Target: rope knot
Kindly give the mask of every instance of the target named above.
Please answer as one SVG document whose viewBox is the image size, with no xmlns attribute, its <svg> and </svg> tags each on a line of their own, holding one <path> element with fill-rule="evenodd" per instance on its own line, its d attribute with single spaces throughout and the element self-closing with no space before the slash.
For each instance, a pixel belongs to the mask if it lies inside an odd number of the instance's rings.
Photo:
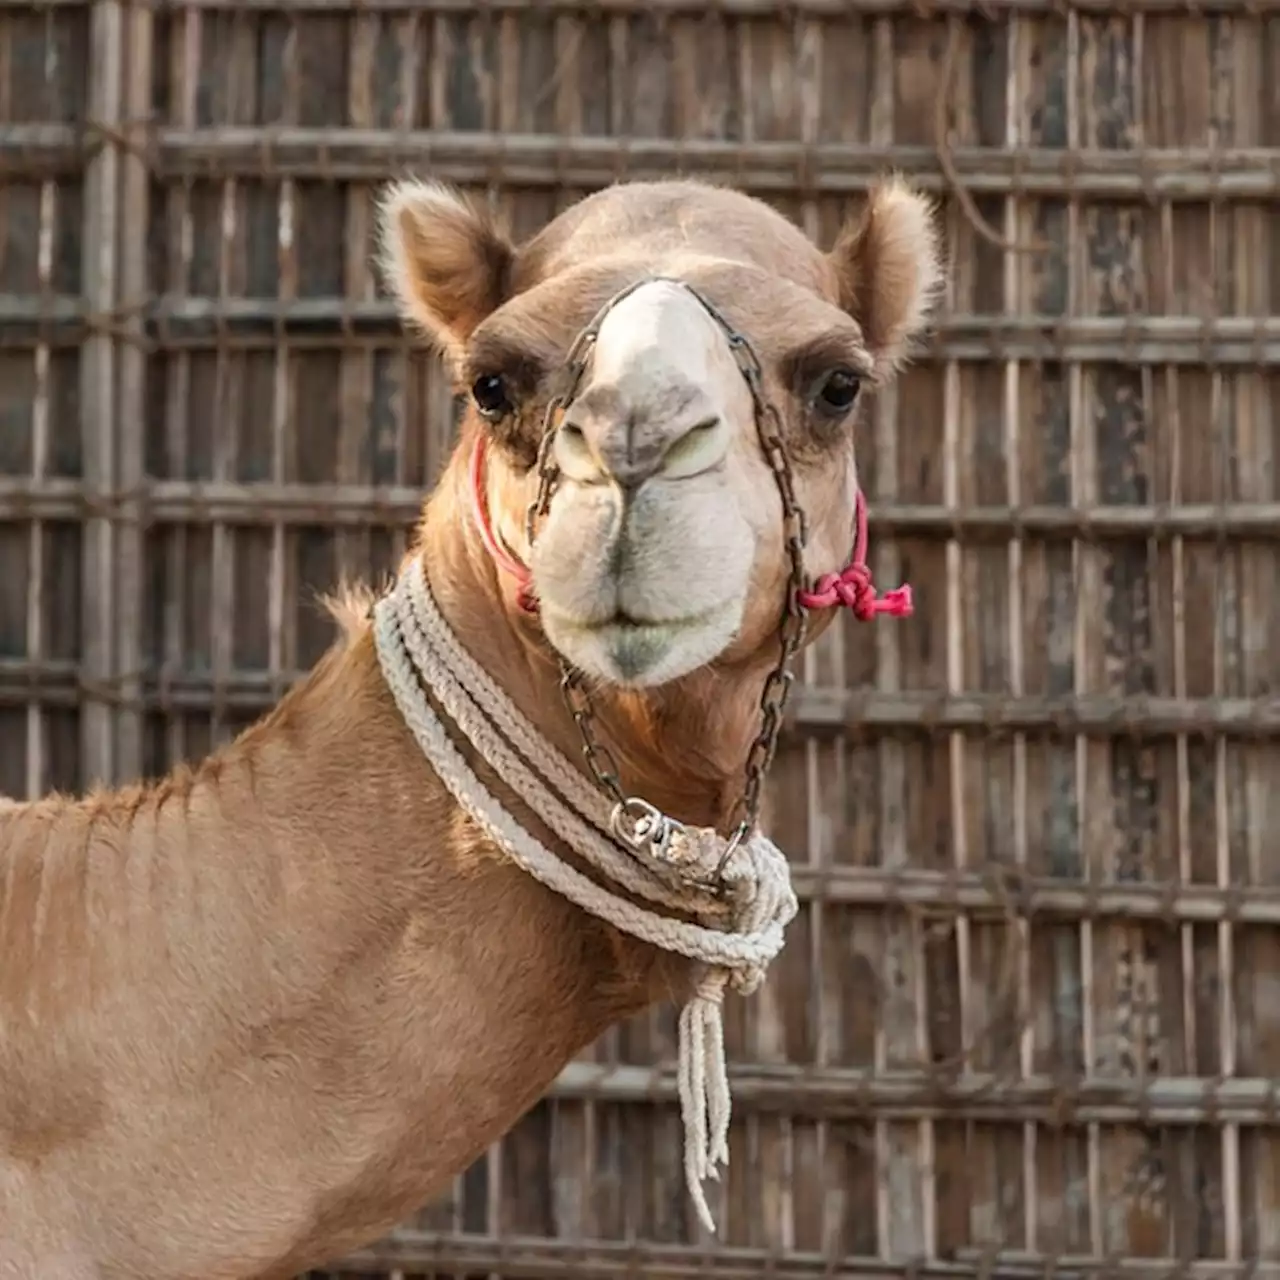
<svg viewBox="0 0 1280 1280">
<path fill-rule="evenodd" d="M 800 601 L 809 608 L 827 608 L 838 604 L 848 608 L 860 621 L 869 621 L 881 614 L 900 618 L 911 616 L 914 610 L 912 591 L 908 584 L 880 594 L 874 584 L 871 569 L 865 562 L 848 565 L 840 574 L 832 573 L 822 576 L 813 591 L 804 593 Z"/>
<path fill-rule="evenodd" d="M 860 621 L 869 621 L 881 614 L 901 618 L 911 616 L 914 608 L 910 585 L 904 585 L 880 595 L 874 585 L 871 570 L 867 562 L 867 542 L 868 538 L 866 501 L 859 489 L 855 498 L 855 528 L 854 553 L 849 564 L 839 573 L 829 573 L 821 577 L 812 590 L 799 593 L 799 604 L 809 609 L 826 609 L 838 604 L 848 608 Z"/>
<path fill-rule="evenodd" d="M 768 963 L 781 947 L 783 931 L 798 909 L 785 858 L 773 843 L 758 832 L 737 844 L 723 871 L 723 887 L 729 911 L 726 943 L 734 953 L 729 963 L 713 964 L 700 978 L 693 997 L 681 1012 L 679 1026 L 679 1093 L 686 1134 L 685 1164 L 686 1178 L 696 1212 L 709 1233 L 715 1230 L 702 1183 L 718 1177 L 717 1165 L 728 1162 L 728 1131 L 731 1107 L 723 1039 L 723 999 L 727 989 L 749 996 L 765 979 Z M 713 832 L 701 832 L 706 838 L 697 842 L 707 860 L 723 861 L 725 841 Z"/>
<path fill-rule="evenodd" d="M 875 590 L 872 584 L 871 569 L 865 564 L 850 565 L 833 583 L 833 589 L 839 601 L 848 608 L 861 620 L 870 620 L 874 615 L 874 600 Z"/>
<path fill-rule="evenodd" d="M 708 970 L 700 979 L 695 989 L 694 999 L 722 1006 L 725 993 L 731 974 L 729 969 L 717 967 Z"/>
</svg>

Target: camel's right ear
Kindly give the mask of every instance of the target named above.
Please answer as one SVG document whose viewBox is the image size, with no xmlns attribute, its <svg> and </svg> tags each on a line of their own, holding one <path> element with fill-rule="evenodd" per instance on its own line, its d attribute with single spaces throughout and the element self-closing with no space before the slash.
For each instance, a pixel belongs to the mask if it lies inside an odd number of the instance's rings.
<svg viewBox="0 0 1280 1280">
<path fill-rule="evenodd" d="M 931 200 L 896 177 L 875 184 L 860 217 L 846 225 L 828 257 L 835 274 L 842 307 L 859 322 L 880 374 L 887 375 L 902 365 L 913 339 L 923 329 L 943 284 L 943 262 L 937 216 Z"/>
<path fill-rule="evenodd" d="M 405 318 L 415 323 L 450 355 L 455 355 L 481 321 L 507 299 L 515 249 L 495 220 L 452 188 L 436 182 L 405 181 L 391 187 L 381 205 L 380 254 L 384 273 Z"/>
</svg>

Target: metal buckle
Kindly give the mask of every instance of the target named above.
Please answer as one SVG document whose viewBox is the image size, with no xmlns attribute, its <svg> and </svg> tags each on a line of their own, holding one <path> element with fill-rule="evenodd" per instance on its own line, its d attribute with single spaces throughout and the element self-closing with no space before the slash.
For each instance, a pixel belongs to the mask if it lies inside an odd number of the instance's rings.
<svg viewBox="0 0 1280 1280">
<path fill-rule="evenodd" d="M 650 802 L 638 797 L 629 797 L 614 806 L 610 819 L 611 830 L 620 841 L 640 852 L 647 845 L 654 858 L 668 858 L 672 837 L 683 828 L 682 824 L 666 815 Z"/>
</svg>

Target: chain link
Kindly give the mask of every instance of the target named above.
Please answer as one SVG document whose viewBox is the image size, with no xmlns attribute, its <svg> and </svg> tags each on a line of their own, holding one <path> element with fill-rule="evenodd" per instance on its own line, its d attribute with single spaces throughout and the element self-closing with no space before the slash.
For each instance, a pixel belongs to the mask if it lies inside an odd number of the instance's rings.
<svg viewBox="0 0 1280 1280">
<path fill-rule="evenodd" d="M 783 441 L 779 413 L 766 395 L 762 365 L 750 341 L 736 330 L 713 304 L 685 281 L 673 280 L 691 293 L 724 332 L 734 359 L 749 389 L 762 453 L 779 489 L 783 513 L 783 530 L 788 563 L 787 595 L 778 633 L 779 655 L 763 686 L 760 701 L 760 728 L 745 757 L 743 789 L 731 813 L 733 821 L 728 845 L 717 869 L 717 881 L 732 853 L 758 822 L 764 782 L 773 761 L 793 680 L 791 664 L 805 637 L 808 615 L 799 600 L 805 586 L 804 551 L 807 539 L 807 521 L 795 494 L 794 477 Z M 604 318 L 617 303 L 649 279 L 634 282 L 608 300 L 574 342 L 566 361 L 565 384 L 548 405 L 537 459 L 538 491 L 526 512 L 526 535 L 532 548 L 538 520 L 547 514 L 559 473 L 552 453 L 558 413 L 573 403 Z M 615 755 L 596 733 L 594 712 L 581 674 L 561 658 L 561 692 L 582 737 L 584 755 L 596 783 L 623 810 L 629 805 Z"/>
<path fill-rule="evenodd" d="M 774 757 L 793 680 L 791 662 L 804 640 L 808 617 L 799 599 L 805 585 L 804 550 L 807 539 L 807 522 L 795 495 L 794 477 L 782 438 L 780 420 L 775 406 L 766 398 L 760 361 L 748 339 L 730 327 L 717 311 L 710 310 L 726 332 L 731 350 L 750 390 L 762 451 L 778 485 L 783 511 L 783 531 L 789 566 L 786 602 L 779 630 L 779 654 L 777 663 L 766 679 L 761 693 L 761 727 L 747 754 L 744 789 L 734 816 L 740 814 L 735 834 L 739 839 L 752 831 L 758 819 L 764 780 Z"/>
<path fill-rule="evenodd" d="M 572 403 L 590 358 L 598 331 L 600 316 L 595 322 L 576 339 L 566 364 L 563 384 L 559 392 L 549 400 L 544 417 L 536 464 L 538 487 L 535 497 L 526 510 L 525 532 L 528 544 L 532 549 L 538 520 L 548 513 L 559 471 L 554 456 L 553 443 L 558 426 L 557 415 Z"/>
<path fill-rule="evenodd" d="M 612 296 L 596 313 L 586 327 L 578 334 L 570 348 L 566 361 L 563 383 L 558 393 L 549 400 L 543 420 L 541 437 L 536 463 L 538 486 L 535 497 L 526 510 L 526 539 L 531 549 L 535 538 L 537 522 L 548 513 L 559 473 L 554 457 L 554 438 L 558 427 L 557 414 L 568 407 L 575 398 L 596 342 L 601 325 L 608 314 L 617 304 L 647 281 L 642 279 L 632 283 Z"/>
<path fill-rule="evenodd" d="M 628 798 L 622 788 L 619 768 L 615 757 L 610 748 L 596 737 L 594 730 L 594 717 L 589 695 L 583 686 L 581 673 L 562 661 L 561 691 L 565 701 L 574 719 L 583 740 L 584 755 L 597 783 L 617 803 L 625 806 Z"/>
</svg>

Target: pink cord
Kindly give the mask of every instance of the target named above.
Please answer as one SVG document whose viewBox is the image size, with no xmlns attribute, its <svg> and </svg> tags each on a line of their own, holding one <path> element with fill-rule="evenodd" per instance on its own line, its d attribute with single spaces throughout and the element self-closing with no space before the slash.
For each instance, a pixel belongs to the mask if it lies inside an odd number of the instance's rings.
<svg viewBox="0 0 1280 1280">
<path fill-rule="evenodd" d="M 538 607 L 534 594 L 531 573 L 527 566 L 511 554 L 498 538 L 492 525 L 485 492 L 485 466 L 487 451 L 487 438 L 482 431 L 478 436 L 471 458 L 469 471 L 471 504 L 473 516 L 483 542 L 495 562 L 517 581 L 517 602 L 524 612 L 537 613 Z"/>
<path fill-rule="evenodd" d="M 800 603 L 809 609 L 824 609 L 843 603 L 861 620 L 867 621 L 881 614 L 900 618 L 911 616 L 914 609 L 911 586 L 905 584 L 881 595 L 874 586 L 871 569 L 866 562 L 868 527 L 865 497 L 859 488 L 855 500 L 856 534 L 851 562 L 839 573 L 830 573 L 820 578 L 812 590 L 799 593 Z"/>
<path fill-rule="evenodd" d="M 800 604 L 809 609 L 823 609 L 844 605 L 863 621 L 882 615 L 902 618 L 911 616 L 914 608 L 911 586 L 905 584 L 882 595 L 877 592 L 866 559 L 868 536 L 866 502 L 860 488 L 855 497 L 855 541 L 851 561 L 842 572 L 823 575 L 812 590 L 800 592 Z M 472 513 L 483 543 L 496 563 L 516 580 L 518 605 L 527 613 L 538 612 L 530 570 L 507 550 L 497 536 L 492 524 L 484 489 L 487 437 L 480 432 L 470 460 L 469 475 Z"/>
</svg>

